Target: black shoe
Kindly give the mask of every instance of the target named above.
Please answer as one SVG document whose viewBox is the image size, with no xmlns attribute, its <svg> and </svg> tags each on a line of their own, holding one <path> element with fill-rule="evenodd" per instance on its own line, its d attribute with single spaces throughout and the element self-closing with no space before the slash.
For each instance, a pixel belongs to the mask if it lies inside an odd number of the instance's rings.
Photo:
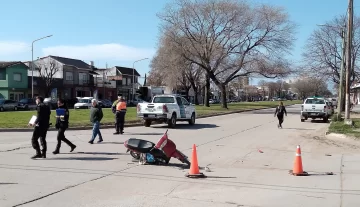
<svg viewBox="0 0 360 207">
<path fill-rule="evenodd" d="M 61 153 L 57 150 L 56 150 L 52 152 L 54 155 Z"/>
<path fill-rule="evenodd" d="M 46 154 L 45 153 L 41 155 L 42 158 L 46 158 Z"/>
<path fill-rule="evenodd" d="M 90 141 L 87 143 L 92 144 L 93 144 L 93 141 Z"/>
<path fill-rule="evenodd" d="M 119 134 L 119 132 L 114 132 L 116 133 L 112 133 L 115 135 Z"/>
<path fill-rule="evenodd" d="M 37 154 L 33 156 L 32 155 L 31 159 L 42 158 L 42 155 L 38 154 Z"/>
<path fill-rule="evenodd" d="M 104 141 L 102 139 L 97 142 L 98 143 L 100 143 Z"/>
<path fill-rule="evenodd" d="M 123 130 L 122 132 L 121 130 L 120 134 L 124 134 Z"/>
<path fill-rule="evenodd" d="M 72 145 L 70 152 L 73 152 L 76 147 L 76 145 L 74 145 L 73 147 Z"/>
</svg>

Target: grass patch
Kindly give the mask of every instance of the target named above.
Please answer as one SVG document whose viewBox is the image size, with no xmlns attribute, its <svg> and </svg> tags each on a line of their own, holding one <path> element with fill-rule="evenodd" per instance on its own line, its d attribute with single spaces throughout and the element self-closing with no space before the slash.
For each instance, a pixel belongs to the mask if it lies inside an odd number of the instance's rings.
<svg viewBox="0 0 360 207">
<path fill-rule="evenodd" d="M 336 122 L 332 122 L 329 127 L 329 132 L 332 133 L 343 134 L 348 136 L 352 136 L 358 138 L 360 138 L 360 118 L 355 118 L 357 119 L 352 119 L 354 123 L 354 125 L 352 126 L 344 124 L 344 120 L 340 120 Z"/>
<path fill-rule="evenodd" d="M 278 102 L 264 101 L 266 102 L 248 102 L 232 103 L 228 104 L 228 109 L 224 109 L 218 104 L 214 104 L 209 107 L 200 106 L 196 106 L 196 110 L 199 116 L 204 115 L 220 114 L 228 112 L 256 109 L 276 107 L 278 104 Z M 25 128 L 30 119 L 32 115 L 36 115 L 36 111 L 22 111 L 16 112 L 10 111 L 12 112 L 0 112 L 0 128 Z M 82 109 L 78 110 L 70 109 L 70 127 L 79 126 L 87 126 L 91 125 L 90 120 L 90 109 Z M 114 124 L 114 115 L 111 111 L 111 109 L 103 109 L 104 117 L 101 124 L 110 125 Z M 136 107 L 128 107 L 128 110 L 126 114 L 126 123 L 141 121 L 136 116 Z M 284 101 L 284 105 L 297 104 L 302 102 L 296 101 Z M 55 122 L 55 111 L 52 111 L 51 120 L 54 126 Z"/>
</svg>

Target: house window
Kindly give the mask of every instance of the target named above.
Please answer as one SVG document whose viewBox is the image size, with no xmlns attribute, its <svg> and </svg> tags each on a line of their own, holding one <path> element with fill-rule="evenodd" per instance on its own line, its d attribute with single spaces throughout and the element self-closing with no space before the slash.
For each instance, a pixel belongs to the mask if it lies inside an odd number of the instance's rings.
<svg viewBox="0 0 360 207">
<path fill-rule="evenodd" d="M 122 80 L 122 84 L 123 86 L 127 85 L 127 78 L 123 78 Z"/>
<path fill-rule="evenodd" d="M 66 81 L 73 81 L 73 73 L 71 72 L 67 72 L 65 73 L 66 79 Z"/>
<path fill-rule="evenodd" d="M 131 85 L 132 82 L 132 78 L 127 78 L 127 81 L 128 85 Z"/>
<path fill-rule="evenodd" d="M 1 70 L 0 68 L 0 80 L 6 80 L 5 70 Z"/>
<path fill-rule="evenodd" d="M 89 77 L 87 73 L 79 73 L 79 83 L 82 84 L 87 84 L 89 81 Z"/>
<path fill-rule="evenodd" d="M 22 77 L 20 73 L 14 73 L 13 76 L 14 81 L 22 82 L 20 81 L 22 81 Z"/>
</svg>

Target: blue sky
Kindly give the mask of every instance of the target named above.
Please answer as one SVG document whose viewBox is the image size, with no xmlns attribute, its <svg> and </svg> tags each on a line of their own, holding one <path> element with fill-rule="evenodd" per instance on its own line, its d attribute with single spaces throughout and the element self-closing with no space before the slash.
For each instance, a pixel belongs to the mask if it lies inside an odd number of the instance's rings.
<svg viewBox="0 0 360 207">
<path fill-rule="evenodd" d="M 104 0 L 100 1 L 92 0 L 64 0 L 60 1 L 50 0 L 12 0 L 10 1 L 2 1 L 2 6 L 0 22 L 1 27 L 0 34 L 0 60 L 19 60 L 24 61 L 31 60 L 31 42 L 35 39 L 49 35 L 54 36 L 35 43 L 34 52 L 34 57 L 41 57 L 48 54 L 80 59 L 88 62 L 93 60 L 96 66 L 104 68 L 107 62 L 109 67 L 117 65 L 118 66 L 132 67 L 133 61 L 147 57 L 151 59 L 136 63 L 135 67 L 143 75 L 149 71 L 149 63 L 157 48 L 158 30 L 159 21 L 156 14 L 162 10 L 167 2 L 172 0 L 157 0 L 153 1 L 145 0 L 122 1 L 118 0 Z M 288 12 L 292 20 L 298 24 L 296 45 L 292 57 L 294 61 L 299 61 L 302 51 L 307 39 L 313 30 L 317 27 L 316 24 L 322 24 L 338 15 L 346 13 L 347 1 L 343 0 L 255 0 L 250 2 L 262 2 L 284 7 Z M 360 4 L 355 1 L 355 13 Z M 255 85 L 257 80 L 252 80 Z"/>
</svg>

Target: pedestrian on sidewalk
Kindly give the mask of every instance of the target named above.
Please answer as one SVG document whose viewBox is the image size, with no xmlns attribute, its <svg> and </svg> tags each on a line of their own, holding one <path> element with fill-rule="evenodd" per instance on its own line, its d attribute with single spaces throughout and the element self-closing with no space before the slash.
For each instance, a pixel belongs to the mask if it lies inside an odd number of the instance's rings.
<svg viewBox="0 0 360 207">
<path fill-rule="evenodd" d="M 34 126 L 34 130 L 32 138 L 32 145 L 35 150 L 36 150 L 36 154 L 32 157 L 32 159 L 41 158 L 46 158 L 47 145 L 46 140 L 47 131 L 48 131 L 50 124 L 50 118 L 51 112 L 50 107 L 46 105 L 42 102 L 45 100 L 41 97 L 37 95 L 36 100 L 37 108 L 36 106 L 37 113 L 37 117 L 34 123 L 35 124 L 29 124 L 29 126 Z M 40 150 L 39 142 L 38 141 L 40 137 L 40 141 L 42 148 L 42 150 Z"/>
<path fill-rule="evenodd" d="M 113 134 L 123 134 L 124 132 L 124 126 L 126 111 L 127 106 L 125 101 L 123 97 L 120 96 L 119 99 L 119 101 L 116 106 L 116 132 Z"/>
<path fill-rule="evenodd" d="M 64 110 L 64 115 L 56 116 L 56 124 L 55 126 L 57 130 L 58 128 L 57 141 L 57 145 L 55 151 L 54 150 L 53 154 L 59 154 L 60 152 L 61 143 L 62 141 L 66 143 L 71 148 L 70 152 L 74 152 L 72 151 L 77 147 L 67 139 L 66 140 L 65 133 L 64 135 L 66 129 L 68 128 L 69 120 L 69 111 L 67 106 L 66 105 L 64 100 L 63 99 L 59 99 L 57 105 L 58 103 L 58 110 Z"/>
<path fill-rule="evenodd" d="M 274 117 L 277 116 L 279 122 L 278 123 L 278 128 L 282 128 L 282 124 L 284 119 L 284 113 L 287 117 L 287 112 L 285 106 L 284 107 L 283 102 L 280 102 L 276 109 L 274 116 Z"/>
<path fill-rule="evenodd" d="M 92 136 L 91 140 L 88 142 L 92 145 L 97 135 L 99 136 L 99 140 L 98 143 L 101 143 L 103 140 L 100 130 L 100 121 L 101 121 L 103 117 L 103 113 L 101 108 L 98 103 L 96 99 L 93 99 L 92 102 L 92 107 L 90 113 L 90 121 L 93 125 Z"/>
</svg>

